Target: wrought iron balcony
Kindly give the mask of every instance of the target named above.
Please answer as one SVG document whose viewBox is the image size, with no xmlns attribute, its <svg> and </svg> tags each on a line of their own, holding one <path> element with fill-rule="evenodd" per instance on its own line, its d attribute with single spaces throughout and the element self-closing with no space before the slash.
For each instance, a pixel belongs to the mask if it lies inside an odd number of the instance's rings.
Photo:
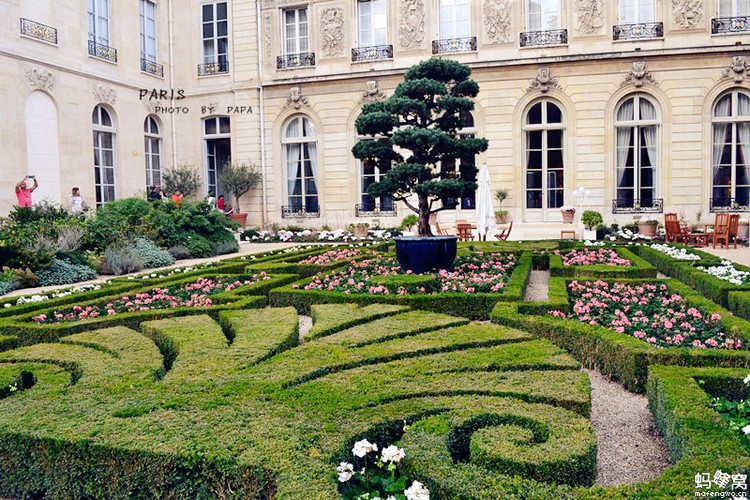
<svg viewBox="0 0 750 500">
<path fill-rule="evenodd" d="M 617 25 L 613 26 L 613 40 L 634 40 L 660 38 L 663 38 L 663 23 L 659 22 L 652 23 L 638 23 Z"/>
<path fill-rule="evenodd" d="M 304 53 L 290 54 L 286 54 L 281 56 L 277 56 L 277 69 L 284 69 L 302 67 L 308 67 L 315 66 L 315 53 L 305 52 Z"/>
<path fill-rule="evenodd" d="M 363 204 L 355 204 L 355 217 L 378 217 L 382 216 L 389 217 L 393 217 L 397 216 L 397 210 L 395 202 L 390 208 L 381 208 L 380 205 L 369 203 Z"/>
<path fill-rule="evenodd" d="M 711 21 L 711 30 L 712 34 L 741 33 L 750 31 L 750 16 L 741 16 L 739 17 L 733 17 L 713 18 Z"/>
<path fill-rule="evenodd" d="M 117 62 L 117 50 L 108 46 L 98 43 L 92 40 L 88 40 L 88 51 L 89 55 L 115 63 Z"/>
<path fill-rule="evenodd" d="M 315 218 L 320 217 L 320 209 L 319 205 L 311 206 L 306 207 L 298 205 L 290 205 L 281 207 L 282 213 L 282 218 Z"/>
<path fill-rule="evenodd" d="M 750 205 L 747 199 L 742 202 L 734 198 L 710 198 L 710 213 L 739 212 L 746 212 L 750 211 Z"/>
<path fill-rule="evenodd" d="M 612 213 L 663 213 L 663 199 L 652 199 L 648 200 L 634 199 L 612 199 Z"/>
<path fill-rule="evenodd" d="M 378 46 L 373 46 L 354 48 L 351 49 L 352 59 L 353 62 L 369 61 L 387 59 L 393 59 L 393 45 L 376 45 Z"/>
<path fill-rule="evenodd" d="M 57 45 L 57 29 L 24 18 L 20 18 L 20 34 L 46 42 Z"/>
<path fill-rule="evenodd" d="M 163 77 L 163 65 L 143 58 L 141 58 L 141 71 L 150 74 L 161 77 Z"/>
<path fill-rule="evenodd" d="M 201 64 L 198 65 L 198 76 L 208 76 L 227 73 L 229 72 L 229 63 L 225 60 L 216 62 Z"/>
<path fill-rule="evenodd" d="M 457 53 L 475 51 L 477 50 L 477 38 L 472 36 L 473 37 L 467 37 L 433 40 L 432 43 L 432 54 L 440 54 Z"/>
<path fill-rule="evenodd" d="M 523 47 L 542 46 L 557 45 L 564 45 L 568 43 L 568 33 L 566 28 L 561 30 L 554 30 L 538 31 L 524 32 L 520 33 L 520 46 Z"/>
</svg>

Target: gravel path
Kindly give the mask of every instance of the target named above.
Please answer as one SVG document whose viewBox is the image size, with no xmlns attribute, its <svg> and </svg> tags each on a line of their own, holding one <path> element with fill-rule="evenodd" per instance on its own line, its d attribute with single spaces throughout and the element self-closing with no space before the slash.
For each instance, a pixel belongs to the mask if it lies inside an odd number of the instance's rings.
<svg viewBox="0 0 750 500">
<path fill-rule="evenodd" d="M 658 432 L 652 415 L 648 409 L 646 396 L 629 393 L 619 384 L 609 380 L 596 371 L 583 369 L 590 377 L 592 391 L 592 405 L 591 420 L 598 438 L 598 452 L 597 456 L 598 472 L 597 485 L 604 486 L 642 482 L 661 475 L 664 469 L 671 465 L 670 457 L 662 438 Z"/>
<path fill-rule="evenodd" d="M 299 340 L 301 344 L 304 340 L 304 338 L 313 325 L 312 317 L 303 315 L 299 315 L 298 319 L 299 323 Z"/>
<path fill-rule="evenodd" d="M 525 300 L 531 302 L 544 301 L 548 301 L 548 287 L 550 275 L 549 271 L 541 270 L 532 270 L 530 276 L 529 282 L 526 289 Z"/>
</svg>

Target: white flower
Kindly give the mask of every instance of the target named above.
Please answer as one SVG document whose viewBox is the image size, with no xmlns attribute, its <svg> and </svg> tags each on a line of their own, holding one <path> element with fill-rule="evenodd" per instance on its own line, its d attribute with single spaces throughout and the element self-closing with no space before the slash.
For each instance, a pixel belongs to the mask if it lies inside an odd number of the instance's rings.
<svg viewBox="0 0 750 500">
<path fill-rule="evenodd" d="M 4 307 L 7 308 L 11 307 L 11 304 L 10 303 L 6 303 L 5 305 L 4 303 Z"/>
<path fill-rule="evenodd" d="M 743 433 L 746 435 L 750 435 L 750 424 L 742 428 Z"/>
<path fill-rule="evenodd" d="M 396 463 L 400 462 L 405 455 L 403 448 L 399 448 L 394 445 L 392 445 L 382 450 L 382 460 L 385 464 L 391 462 Z"/>
<path fill-rule="evenodd" d="M 362 458 L 368 453 L 372 451 L 378 451 L 378 448 L 376 444 L 371 443 L 366 439 L 364 439 L 355 443 L 352 451 L 355 456 Z"/>
<path fill-rule="evenodd" d="M 392 496 L 389 496 L 385 499 L 388 500 L 397 500 L 396 497 L 395 497 L 391 495 Z"/>
<path fill-rule="evenodd" d="M 341 462 L 337 468 L 338 476 L 338 481 L 343 483 L 348 481 L 352 478 L 354 474 L 353 465 L 350 463 L 345 462 Z"/>
<path fill-rule="evenodd" d="M 403 492 L 408 500 L 430 500 L 429 491 L 423 484 L 418 481 L 414 481 L 408 489 Z"/>
<path fill-rule="evenodd" d="M 749 373 L 745 379 L 744 378 L 744 383 L 746 384 L 750 384 L 750 375 Z"/>
</svg>

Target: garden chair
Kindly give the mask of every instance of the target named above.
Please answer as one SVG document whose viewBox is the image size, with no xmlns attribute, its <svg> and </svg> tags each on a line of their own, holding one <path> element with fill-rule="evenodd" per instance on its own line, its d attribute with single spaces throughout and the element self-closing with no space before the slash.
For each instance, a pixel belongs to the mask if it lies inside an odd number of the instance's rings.
<svg viewBox="0 0 750 500">
<path fill-rule="evenodd" d="M 690 244 L 691 240 L 695 240 L 695 246 L 699 247 L 707 245 L 707 235 L 704 233 L 691 233 L 688 227 L 680 222 L 676 213 L 668 213 L 664 215 L 665 219 L 665 241 L 667 242 L 682 243 L 688 245 Z"/>
<path fill-rule="evenodd" d="M 494 235 L 500 241 L 506 241 L 510 234 L 513 225 L 513 221 L 510 221 L 506 227 L 504 227 L 500 226 L 499 228 L 500 232 Z"/>
<path fill-rule="evenodd" d="M 473 241 L 474 238 L 472 230 L 472 225 L 467 223 L 460 223 L 456 225 L 457 230 L 457 234 L 460 241 Z"/>
<path fill-rule="evenodd" d="M 436 213 L 430 215 L 429 219 L 429 223 L 435 228 L 435 234 L 438 235 L 448 235 L 450 234 L 446 228 L 441 228 L 441 227 L 438 222 Z"/>
<path fill-rule="evenodd" d="M 716 248 L 717 243 L 723 240 L 725 245 L 728 247 L 729 243 L 731 215 L 727 213 L 720 213 L 716 215 L 714 224 L 705 226 L 708 227 L 713 226 L 713 231 L 711 234 L 713 242 L 713 248 Z"/>
</svg>

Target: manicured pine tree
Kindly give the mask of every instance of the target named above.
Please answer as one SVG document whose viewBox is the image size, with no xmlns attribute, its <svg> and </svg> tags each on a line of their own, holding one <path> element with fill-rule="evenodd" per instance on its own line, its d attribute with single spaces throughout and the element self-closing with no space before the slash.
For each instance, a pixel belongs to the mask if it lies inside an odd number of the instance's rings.
<svg viewBox="0 0 750 500">
<path fill-rule="evenodd" d="M 358 134 L 371 137 L 359 141 L 352 150 L 354 157 L 363 160 L 393 165 L 381 180 L 370 185 L 367 193 L 374 198 L 388 195 L 402 202 L 419 216 L 418 231 L 419 236 L 432 236 L 429 220 L 431 214 L 450 207 L 442 206 L 432 208 L 435 201 L 470 196 L 476 189 L 476 165 L 461 163 L 457 177 L 455 171 L 456 159 L 474 155 L 487 149 L 487 139 L 458 135 L 462 111 L 468 112 L 474 109 L 474 99 L 480 90 L 478 84 L 470 78 L 471 68 L 452 60 L 434 58 L 421 62 L 409 69 L 391 97 L 386 100 L 366 104 L 355 123 Z M 418 202 L 416 207 L 409 199 L 412 194 L 416 194 Z"/>
</svg>

